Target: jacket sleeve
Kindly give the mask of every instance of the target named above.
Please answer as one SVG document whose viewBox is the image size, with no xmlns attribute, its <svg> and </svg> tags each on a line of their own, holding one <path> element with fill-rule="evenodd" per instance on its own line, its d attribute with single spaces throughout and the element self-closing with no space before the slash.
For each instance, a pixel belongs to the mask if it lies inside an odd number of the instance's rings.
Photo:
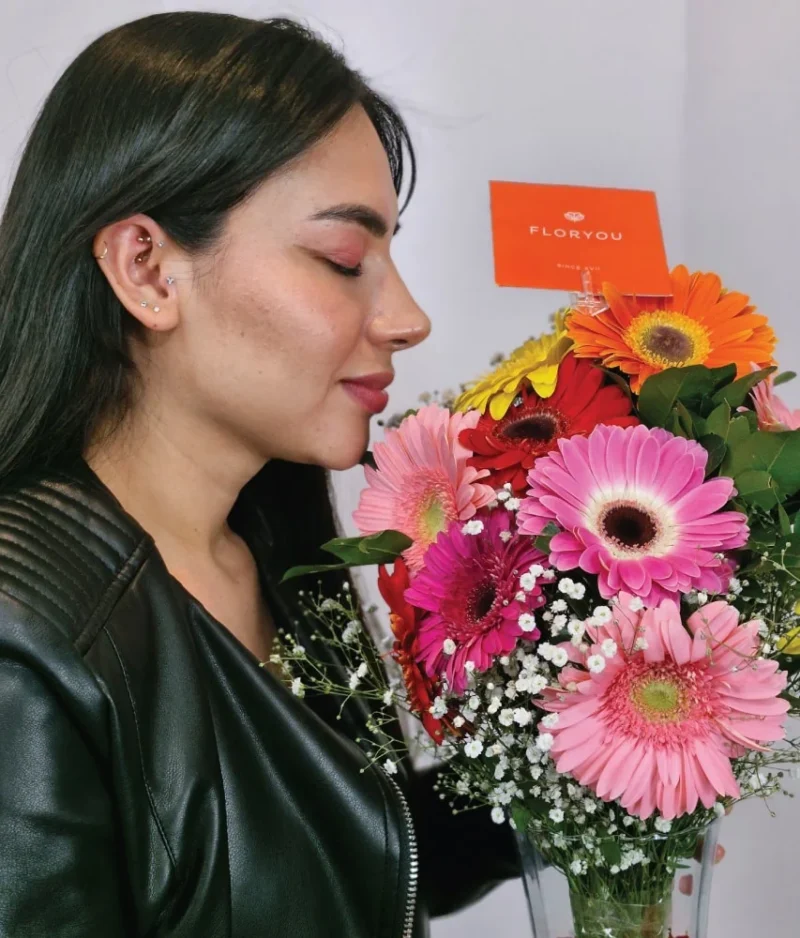
<svg viewBox="0 0 800 938">
<path fill-rule="evenodd" d="M 87 938 L 91 936 L 118 938 L 131 934 L 125 927 L 116 857 L 113 810 L 100 759 L 64 693 L 33 666 L 0 654 L 0 938 Z"/>
<path fill-rule="evenodd" d="M 469 810 L 456 815 L 434 789 L 440 769 L 433 768 L 414 773 L 409 784 L 420 856 L 420 887 L 431 916 L 450 914 L 475 902 L 504 881 L 521 875 L 521 865 L 512 829 L 507 823 L 500 825 L 493 823 L 488 807 Z"/>
</svg>

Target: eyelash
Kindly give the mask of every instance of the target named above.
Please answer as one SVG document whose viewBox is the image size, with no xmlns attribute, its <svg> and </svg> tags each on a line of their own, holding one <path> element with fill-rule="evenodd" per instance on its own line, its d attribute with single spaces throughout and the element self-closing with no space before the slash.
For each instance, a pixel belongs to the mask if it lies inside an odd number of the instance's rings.
<svg viewBox="0 0 800 938">
<path fill-rule="evenodd" d="M 362 266 L 360 263 L 354 267 L 347 267 L 336 263 L 328 259 L 327 262 L 337 273 L 347 277 L 360 277 L 363 271 Z"/>
</svg>

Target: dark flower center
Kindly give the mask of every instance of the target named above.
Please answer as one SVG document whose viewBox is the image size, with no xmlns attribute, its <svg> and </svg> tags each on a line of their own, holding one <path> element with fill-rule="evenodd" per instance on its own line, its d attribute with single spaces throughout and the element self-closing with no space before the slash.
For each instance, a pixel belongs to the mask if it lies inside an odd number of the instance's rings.
<svg viewBox="0 0 800 938">
<path fill-rule="evenodd" d="M 518 441 L 523 439 L 543 443 L 549 443 L 558 432 L 558 422 L 552 414 L 545 412 L 531 414 L 514 421 L 503 429 L 502 434 L 507 440 Z"/>
<path fill-rule="evenodd" d="M 490 582 L 485 582 L 477 585 L 472 592 L 467 603 L 468 615 L 475 622 L 480 622 L 491 610 L 495 602 L 497 594 L 495 586 Z"/>
<path fill-rule="evenodd" d="M 694 343 L 690 337 L 678 329 L 669 325 L 659 324 L 648 330 L 644 343 L 645 348 L 653 354 L 669 362 L 680 363 L 684 362 L 691 358 L 694 352 Z"/>
<path fill-rule="evenodd" d="M 649 545 L 657 535 L 658 531 L 656 521 L 645 511 L 635 505 L 616 505 L 609 508 L 602 517 L 601 528 L 607 537 L 622 547 L 640 549 Z"/>
</svg>

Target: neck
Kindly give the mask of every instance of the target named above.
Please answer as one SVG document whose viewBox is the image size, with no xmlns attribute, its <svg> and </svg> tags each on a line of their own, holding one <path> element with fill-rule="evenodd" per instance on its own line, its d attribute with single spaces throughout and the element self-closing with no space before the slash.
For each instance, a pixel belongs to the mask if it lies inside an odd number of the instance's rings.
<svg viewBox="0 0 800 938">
<path fill-rule="evenodd" d="M 242 488 L 264 464 L 251 454 L 235 453 L 230 441 L 204 427 L 197 427 L 184 415 L 168 424 L 149 415 L 145 430 L 141 421 L 130 420 L 111 437 L 89 447 L 85 454 L 86 462 L 127 511 L 154 539 L 160 550 L 166 554 L 211 560 L 222 555 L 230 543 L 232 537 L 227 518 Z"/>
</svg>

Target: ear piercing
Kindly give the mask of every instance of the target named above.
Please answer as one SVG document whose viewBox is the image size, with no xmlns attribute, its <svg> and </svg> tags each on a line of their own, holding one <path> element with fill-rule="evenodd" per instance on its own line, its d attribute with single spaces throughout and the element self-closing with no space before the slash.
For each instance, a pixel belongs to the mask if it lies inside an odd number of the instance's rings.
<svg viewBox="0 0 800 938">
<path fill-rule="evenodd" d="M 144 236 L 137 236 L 137 240 L 142 243 L 147 243 L 152 244 L 152 239 L 150 235 Z M 100 255 L 92 255 L 99 260 L 104 259 L 108 253 L 108 245 L 104 240 L 104 252 Z M 167 285 L 172 285 L 175 281 L 174 277 L 170 276 L 166 278 Z M 135 258 L 135 263 L 141 263 L 144 258 L 140 255 Z M 149 304 L 144 300 L 139 303 L 143 308 L 147 308 Z M 157 305 L 152 307 L 154 313 L 160 312 L 160 306 Z M 160 248 L 164 247 L 164 241 L 158 241 L 156 245 Z"/>
<path fill-rule="evenodd" d="M 104 240 L 104 249 L 102 255 L 93 255 L 97 260 L 105 259 L 108 253 L 108 245 Z M 137 236 L 137 240 L 142 243 L 148 243 L 152 244 L 152 237 L 148 235 L 146 236 Z M 135 259 L 135 263 L 142 263 L 143 258 L 140 254 Z M 160 248 L 164 247 L 164 241 L 158 241 L 156 245 Z"/>
<path fill-rule="evenodd" d="M 142 243 L 152 244 L 152 239 L 150 235 L 144 236 L 137 236 L 137 240 Z M 141 263 L 144 259 L 141 253 L 135 259 L 135 263 Z M 164 241 L 159 241 L 156 245 L 160 248 L 164 246 Z"/>
</svg>

